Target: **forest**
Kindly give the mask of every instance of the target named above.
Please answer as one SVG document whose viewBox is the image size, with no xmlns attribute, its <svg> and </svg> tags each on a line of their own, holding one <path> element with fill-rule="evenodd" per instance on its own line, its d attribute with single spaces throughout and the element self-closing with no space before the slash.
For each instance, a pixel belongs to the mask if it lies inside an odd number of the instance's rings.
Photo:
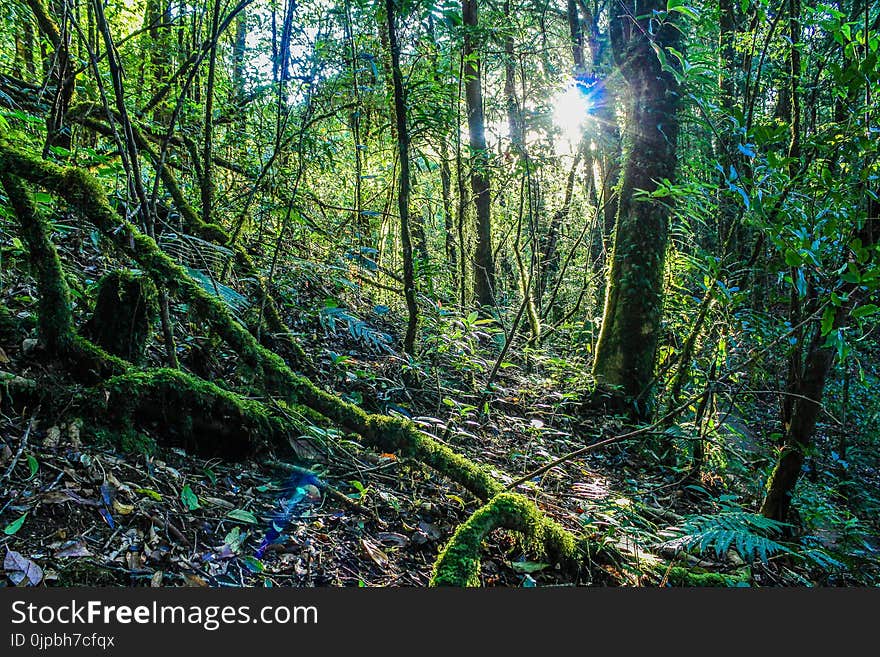
<svg viewBox="0 0 880 657">
<path fill-rule="evenodd" d="M 1 0 L 0 5 L 0 517 L 3 587 L 880 587 L 880 66 L 880 5 L 868 0 L 321 0 Z"/>
</svg>

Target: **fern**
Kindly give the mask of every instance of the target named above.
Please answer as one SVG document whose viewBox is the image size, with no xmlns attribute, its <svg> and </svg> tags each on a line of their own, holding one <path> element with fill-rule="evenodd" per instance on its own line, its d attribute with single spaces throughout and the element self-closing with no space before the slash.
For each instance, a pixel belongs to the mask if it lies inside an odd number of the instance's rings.
<svg viewBox="0 0 880 657">
<path fill-rule="evenodd" d="M 385 352 L 393 354 L 394 350 L 391 344 L 393 338 L 388 334 L 374 329 L 363 320 L 355 316 L 345 309 L 335 306 L 322 308 L 319 318 L 321 322 L 331 333 L 336 334 L 336 328 L 337 322 L 345 322 L 351 337 L 377 352 Z"/>
<path fill-rule="evenodd" d="M 249 300 L 245 297 L 231 288 L 214 280 L 203 271 L 184 266 L 188 274 L 197 282 L 209 293 L 219 297 L 228 307 L 233 314 L 237 316 L 245 310 L 249 305 Z"/>
<path fill-rule="evenodd" d="M 781 536 L 784 524 L 767 518 L 761 515 L 737 510 L 729 510 L 710 515 L 695 515 L 687 516 L 680 526 L 673 526 L 661 531 L 660 536 L 668 538 L 658 546 L 683 551 L 693 550 L 701 554 L 713 549 L 719 558 L 726 554 L 730 549 L 734 549 L 744 560 L 751 561 L 757 558 L 766 563 L 770 555 L 778 553 L 790 553 L 789 549 L 772 538 Z"/>
</svg>

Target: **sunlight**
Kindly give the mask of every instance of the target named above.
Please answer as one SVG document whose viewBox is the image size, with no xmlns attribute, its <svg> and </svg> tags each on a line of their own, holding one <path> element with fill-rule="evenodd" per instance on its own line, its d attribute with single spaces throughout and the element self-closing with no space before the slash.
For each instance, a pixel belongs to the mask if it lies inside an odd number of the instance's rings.
<svg viewBox="0 0 880 657">
<path fill-rule="evenodd" d="M 569 153 L 576 149 L 586 128 L 592 106 L 589 97 L 581 86 L 572 81 L 553 99 L 553 124 L 559 128 L 560 133 L 556 139 L 556 150 L 558 154 Z"/>
</svg>

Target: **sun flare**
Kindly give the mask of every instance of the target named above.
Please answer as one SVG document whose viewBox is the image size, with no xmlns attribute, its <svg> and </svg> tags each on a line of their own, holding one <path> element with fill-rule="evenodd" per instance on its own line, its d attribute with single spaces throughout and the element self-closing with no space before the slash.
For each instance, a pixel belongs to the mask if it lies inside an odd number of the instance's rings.
<svg viewBox="0 0 880 657">
<path fill-rule="evenodd" d="M 560 153 L 570 152 L 577 147 L 586 128 L 591 108 L 591 103 L 589 98 L 582 88 L 572 81 L 553 99 L 553 122 L 559 129 L 560 133 L 556 141 L 556 150 Z"/>
</svg>

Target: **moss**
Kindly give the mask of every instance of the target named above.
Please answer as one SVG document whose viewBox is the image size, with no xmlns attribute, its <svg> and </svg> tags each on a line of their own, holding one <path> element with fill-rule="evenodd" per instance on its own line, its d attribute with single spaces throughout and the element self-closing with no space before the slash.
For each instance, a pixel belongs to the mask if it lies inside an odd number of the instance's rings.
<svg viewBox="0 0 880 657">
<path fill-rule="evenodd" d="M 38 334 L 41 341 L 50 353 L 63 353 L 71 343 L 74 335 L 69 291 L 57 252 L 49 237 L 51 227 L 39 212 L 22 180 L 10 172 L 14 167 L 0 166 L 0 180 L 21 227 L 21 234 L 28 249 L 32 267 L 39 291 L 38 316 Z"/>
<path fill-rule="evenodd" d="M 527 547 L 537 551 L 551 559 L 571 567 L 579 562 L 577 545 L 573 536 L 545 516 L 533 502 L 518 494 L 503 493 L 496 496 L 472 515 L 466 522 L 459 527 L 434 564 L 431 586 L 480 586 L 480 557 L 483 540 L 494 529 L 503 528 L 518 532 L 523 536 Z"/>
<path fill-rule="evenodd" d="M 273 416 L 262 404 L 241 397 L 212 383 L 171 368 L 132 372 L 109 379 L 90 395 L 91 407 L 120 426 L 157 426 L 158 432 L 171 445 L 178 445 L 200 454 L 238 459 L 251 455 L 266 441 L 283 443 L 291 429 L 291 424 Z"/>
<path fill-rule="evenodd" d="M 161 280 L 171 292 L 180 296 L 238 353 L 241 363 L 252 370 L 266 392 L 279 395 L 290 404 L 306 406 L 340 426 L 361 436 L 364 443 L 373 448 L 415 458 L 460 484 L 483 501 L 503 492 L 503 487 L 481 467 L 421 432 L 413 423 L 403 419 L 369 414 L 362 409 L 320 389 L 308 379 L 293 372 L 279 356 L 259 344 L 250 333 L 233 318 L 220 300 L 208 293 L 160 249 L 153 240 L 122 220 L 112 211 L 98 182 L 86 172 L 78 169 L 63 169 L 50 163 L 33 158 L 0 143 L 0 167 L 14 167 L 29 179 L 44 185 L 64 198 L 87 217 L 109 238 L 130 255 L 157 280 Z M 278 442 L 287 443 L 266 416 L 249 403 L 242 404 L 225 395 L 233 394 L 191 377 L 181 393 L 179 373 L 165 372 L 162 377 L 145 380 L 137 373 L 110 382 L 112 397 L 122 405 L 134 403 L 152 383 L 161 383 L 160 408 L 129 407 L 129 415 L 145 412 L 155 418 L 173 408 L 173 414 L 167 419 L 184 435 L 191 434 L 197 448 L 209 447 L 201 437 L 197 439 L 198 428 L 181 425 L 182 408 L 190 408 L 196 400 L 214 400 L 221 405 L 211 413 L 220 418 L 230 414 L 241 426 L 258 428 L 255 433 L 266 435 Z M 544 539 L 574 545 L 573 536 L 545 522 Z M 241 450 L 247 443 L 242 440 L 228 442 L 220 437 L 229 435 L 228 427 L 217 438 L 217 449 Z M 213 426 L 214 432 L 224 427 Z"/>
<path fill-rule="evenodd" d="M 98 293 L 94 313 L 86 327 L 87 332 L 97 344 L 110 353 L 136 364 L 144 362 L 145 349 L 152 332 L 152 326 L 159 312 L 158 297 L 155 285 L 149 278 L 135 275 L 129 271 L 117 270 L 107 274 L 98 282 Z"/>
<path fill-rule="evenodd" d="M 732 574 L 726 574 L 710 572 L 693 571 L 676 565 L 669 570 L 667 581 L 670 586 L 679 587 L 733 587 L 739 584 L 750 584 L 752 574 L 750 568 L 743 568 Z"/>
<path fill-rule="evenodd" d="M 157 444 L 155 440 L 144 434 L 133 429 L 129 429 L 119 433 L 119 444 L 122 450 L 127 453 L 134 453 L 148 455 L 156 454 L 157 448 Z"/>
</svg>

